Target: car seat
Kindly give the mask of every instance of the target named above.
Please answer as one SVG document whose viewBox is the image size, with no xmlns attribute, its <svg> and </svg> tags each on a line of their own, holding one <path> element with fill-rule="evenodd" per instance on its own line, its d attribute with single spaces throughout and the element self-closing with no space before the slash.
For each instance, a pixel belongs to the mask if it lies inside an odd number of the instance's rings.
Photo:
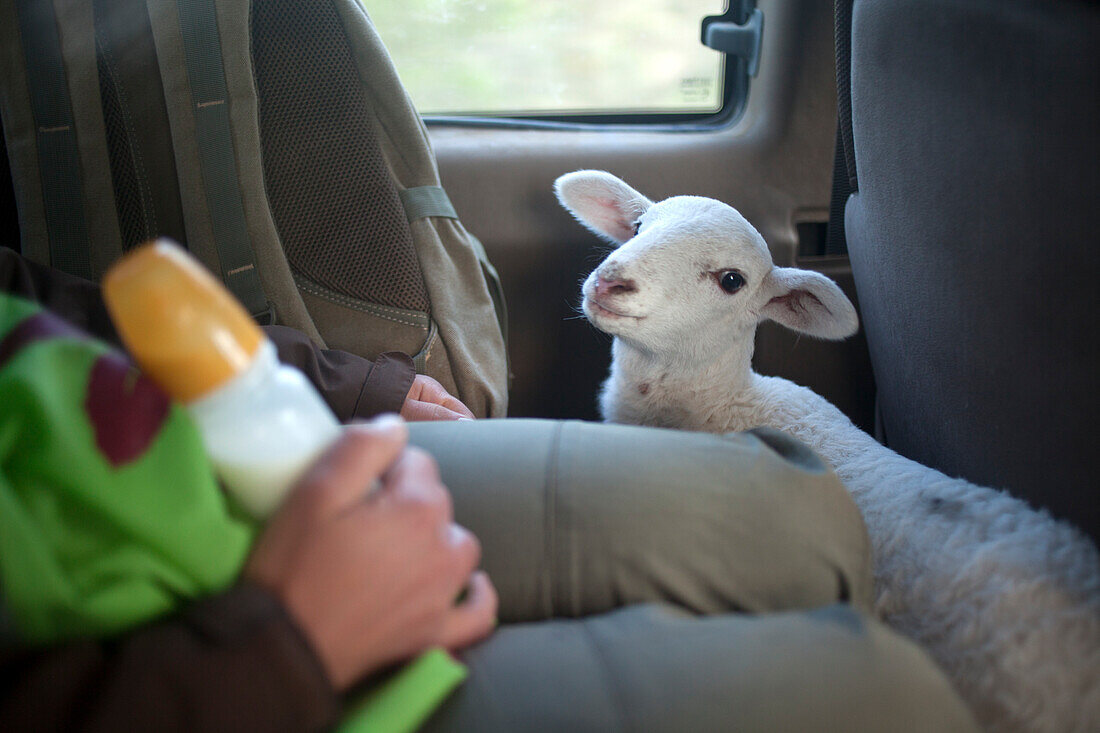
<svg viewBox="0 0 1100 733">
<path fill-rule="evenodd" d="M 1100 332 L 1093 321 L 1100 304 L 1100 237 L 1095 219 L 1100 188 L 1100 66 L 1096 63 L 1100 5 L 1072 0 L 1037 3 L 1015 0 L 837 0 L 839 113 L 846 174 L 852 190 L 845 209 L 846 236 L 877 384 L 880 438 L 900 453 L 949 474 L 1006 490 L 1077 524 L 1094 538 L 1100 537 L 1100 505 L 1094 492 L 1100 467 L 1097 378 L 1100 373 Z"/>
</svg>

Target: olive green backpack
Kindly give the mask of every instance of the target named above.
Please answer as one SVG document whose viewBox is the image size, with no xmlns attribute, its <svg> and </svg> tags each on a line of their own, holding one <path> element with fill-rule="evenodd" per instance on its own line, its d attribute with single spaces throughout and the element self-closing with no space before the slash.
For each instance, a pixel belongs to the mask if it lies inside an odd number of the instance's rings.
<svg viewBox="0 0 1100 733">
<path fill-rule="evenodd" d="M 18 208 L 22 253 L 30 259 L 95 280 L 125 251 L 154 236 L 169 236 L 181 242 L 223 280 L 258 320 L 296 327 L 321 345 L 372 357 L 389 349 L 413 354 L 418 371 L 434 377 L 480 416 L 504 416 L 507 402 L 506 319 L 499 283 L 480 243 L 463 228 L 441 185 L 427 133 L 363 7 L 349 0 L 0 0 L 0 108 Z"/>
</svg>

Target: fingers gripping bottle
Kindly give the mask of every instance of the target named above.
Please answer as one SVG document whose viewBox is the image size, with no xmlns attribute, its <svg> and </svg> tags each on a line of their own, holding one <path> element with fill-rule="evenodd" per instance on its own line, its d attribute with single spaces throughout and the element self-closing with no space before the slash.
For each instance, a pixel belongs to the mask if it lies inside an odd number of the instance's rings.
<svg viewBox="0 0 1100 733">
<path fill-rule="evenodd" d="M 114 266 L 103 279 L 104 298 L 122 340 L 145 373 L 188 408 L 203 437 L 207 452 L 221 479 L 242 507 L 257 519 L 265 519 L 278 507 L 287 491 L 317 456 L 339 436 L 339 422 L 301 372 L 278 361 L 275 347 L 230 293 L 184 250 L 162 239 L 133 251 Z"/>
</svg>

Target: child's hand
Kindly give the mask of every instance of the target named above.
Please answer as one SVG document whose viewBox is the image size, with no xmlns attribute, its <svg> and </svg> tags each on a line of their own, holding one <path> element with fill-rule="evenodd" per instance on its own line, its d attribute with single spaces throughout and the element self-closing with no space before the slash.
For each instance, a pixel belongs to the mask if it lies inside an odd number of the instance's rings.
<svg viewBox="0 0 1100 733">
<path fill-rule="evenodd" d="M 401 416 L 408 421 L 455 420 L 464 418 L 474 419 L 474 415 L 461 401 L 449 394 L 437 380 L 425 375 L 416 375 L 411 388 L 401 409 Z"/>
</svg>

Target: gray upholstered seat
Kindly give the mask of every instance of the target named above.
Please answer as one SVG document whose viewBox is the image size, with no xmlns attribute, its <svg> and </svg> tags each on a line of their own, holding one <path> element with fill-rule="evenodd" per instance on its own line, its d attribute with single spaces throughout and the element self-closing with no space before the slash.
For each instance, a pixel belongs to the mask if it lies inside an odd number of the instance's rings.
<svg viewBox="0 0 1100 733">
<path fill-rule="evenodd" d="M 1100 5 L 1072 0 L 855 0 L 852 10 L 850 87 L 852 147 L 858 189 L 846 206 L 847 237 L 878 387 L 881 424 L 887 444 L 901 453 L 953 475 L 1009 490 L 1100 537 L 1100 428 L 1100 328 L 1100 140 Z M 841 65 L 840 86 L 843 119 L 847 81 Z"/>
</svg>

